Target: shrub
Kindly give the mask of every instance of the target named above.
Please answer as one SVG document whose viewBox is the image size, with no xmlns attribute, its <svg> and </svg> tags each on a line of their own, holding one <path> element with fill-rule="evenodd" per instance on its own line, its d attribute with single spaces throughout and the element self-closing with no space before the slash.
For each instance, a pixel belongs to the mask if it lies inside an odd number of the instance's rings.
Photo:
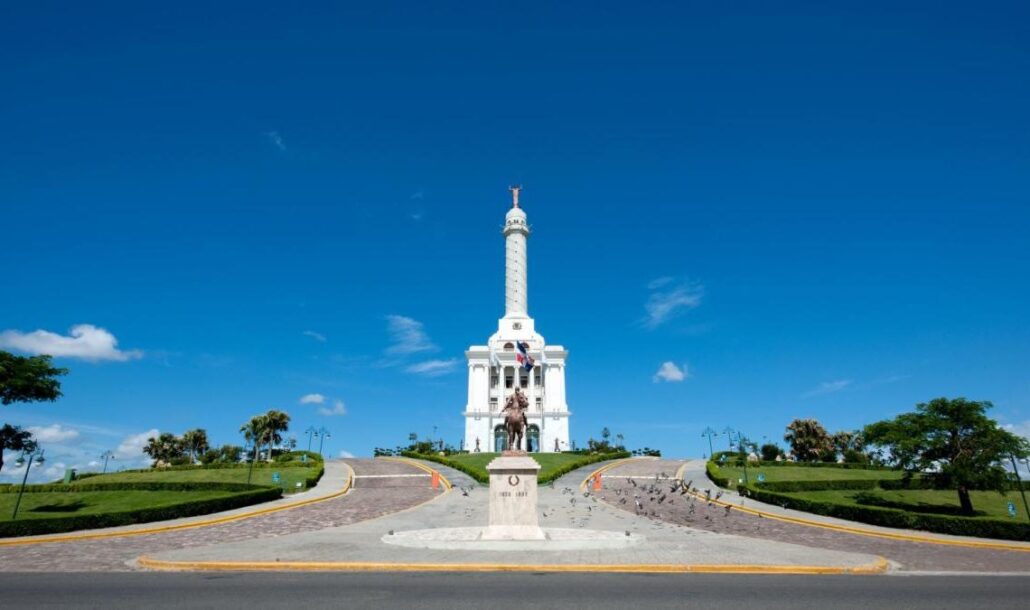
<svg viewBox="0 0 1030 610">
<path fill-rule="evenodd" d="M 202 482 L 125 481 L 121 482 L 107 482 L 87 483 L 73 486 L 61 484 L 26 485 L 23 493 L 69 493 L 98 491 L 102 492 L 113 491 L 211 491 L 244 492 L 267 488 L 267 486 L 251 485 L 244 483 L 218 482 Z M 19 492 L 20 486 L 0 487 L 0 494 L 13 494 Z"/>
<path fill-rule="evenodd" d="M 880 481 L 875 479 L 857 479 L 851 480 L 839 479 L 834 480 L 790 481 L 783 481 L 754 483 L 755 486 L 765 490 L 777 492 L 795 492 L 837 490 L 868 490 L 875 489 Z"/>
<path fill-rule="evenodd" d="M 709 479 L 719 487 L 729 487 L 729 478 L 722 476 L 717 465 L 713 462 L 709 461 L 706 465 L 706 471 Z"/>
<path fill-rule="evenodd" d="M 280 488 L 260 487 L 229 496 L 192 501 L 171 506 L 139 509 L 126 511 L 64 517 L 30 519 L 0 522 L 0 537 L 25 536 L 59 533 L 76 530 L 102 528 L 181 518 L 229 510 L 262 502 L 278 499 L 282 493 Z M 62 486 L 62 490 L 68 491 L 68 487 Z"/>
<path fill-rule="evenodd" d="M 792 509 L 880 526 L 907 529 L 916 529 L 954 535 L 1030 541 L 1030 524 L 1009 522 L 1000 520 L 916 513 L 890 508 L 841 504 L 795 497 L 769 491 L 756 487 L 747 488 L 749 496 L 759 501 Z"/>
<path fill-rule="evenodd" d="M 778 445 L 771 443 L 767 443 L 762 445 L 760 449 L 761 459 L 765 461 L 775 461 L 778 456 L 782 453 Z"/>
</svg>

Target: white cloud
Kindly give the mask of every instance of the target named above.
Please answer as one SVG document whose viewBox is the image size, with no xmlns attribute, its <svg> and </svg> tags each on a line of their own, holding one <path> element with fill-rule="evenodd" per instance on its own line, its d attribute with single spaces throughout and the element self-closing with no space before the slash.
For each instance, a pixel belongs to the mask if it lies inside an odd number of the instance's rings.
<svg viewBox="0 0 1030 610">
<path fill-rule="evenodd" d="M 434 350 L 436 347 L 425 332 L 422 323 L 409 317 L 398 315 L 387 315 L 388 329 L 393 344 L 385 350 L 390 354 L 402 355 Z"/>
<path fill-rule="evenodd" d="M 0 331 L 0 347 L 12 349 L 33 354 L 46 354 L 57 357 L 69 357 L 95 361 L 105 360 L 124 361 L 141 358 L 143 354 L 141 350 L 132 350 L 124 351 L 117 349 L 117 339 L 107 330 L 88 324 L 82 324 L 71 327 L 69 336 L 63 336 L 49 331 L 39 330 L 28 333 L 12 330 Z"/>
<path fill-rule="evenodd" d="M 56 462 L 48 465 L 43 471 L 43 477 L 48 480 L 52 480 L 62 478 L 67 467 L 64 462 Z"/>
<path fill-rule="evenodd" d="M 43 443 L 60 443 L 75 439 L 80 435 L 79 431 L 71 428 L 66 428 L 57 423 L 52 425 L 43 427 L 33 426 L 28 427 L 28 431 L 30 431 L 36 441 Z"/>
<path fill-rule="evenodd" d="M 306 330 L 301 333 L 305 336 L 307 336 L 319 342 L 326 342 L 327 338 L 323 334 L 310 330 Z"/>
<path fill-rule="evenodd" d="M 127 461 L 149 459 L 142 453 L 142 449 L 146 446 L 148 439 L 152 437 L 157 438 L 160 434 L 159 430 L 155 429 L 150 430 L 125 437 L 115 451 L 115 455 L 117 459 Z"/>
<path fill-rule="evenodd" d="M 1030 420 L 1026 420 L 1022 422 L 1014 424 L 1006 424 L 1002 426 L 1002 428 L 1014 434 L 1022 437 L 1030 441 Z"/>
<path fill-rule="evenodd" d="M 452 372 L 458 363 L 457 359 L 452 358 L 446 360 L 434 359 L 411 365 L 405 368 L 406 372 L 432 377 L 443 375 Z"/>
<path fill-rule="evenodd" d="M 324 395 L 316 393 L 312 393 L 302 396 L 299 400 L 299 404 L 324 404 L 326 398 Z"/>
<path fill-rule="evenodd" d="M 802 397 L 810 397 L 838 392 L 851 385 L 854 380 L 846 379 L 844 380 L 837 380 L 824 382 L 820 383 L 817 387 L 802 394 Z"/>
<path fill-rule="evenodd" d="M 673 361 L 665 361 L 660 367 L 653 378 L 654 383 L 665 382 L 680 382 L 689 377 L 688 364 L 684 364 L 680 369 Z"/>
<path fill-rule="evenodd" d="M 647 287 L 651 292 L 645 305 L 646 317 L 641 321 L 645 327 L 652 329 L 656 328 L 673 318 L 700 305 L 704 291 L 700 284 L 687 281 L 677 282 L 672 277 L 661 277 L 650 282 Z"/>
<path fill-rule="evenodd" d="M 342 458 L 353 458 L 354 456 L 353 454 L 347 451 L 343 450 L 342 449 L 339 453 L 339 457 Z"/>
<path fill-rule="evenodd" d="M 343 401 L 338 399 L 334 401 L 332 408 L 325 407 L 321 407 L 317 410 L 319 414 L 325 416 L 341 416 L 346 414 L 346 409 Z"/>
<path fill-rule="evenodd" d="M 276 131 L 270 131 L 265 134 L 273 145 L 281 151 L 285 152 L 287 150 L 283 140 L 280 134 Z"/>
</svg>

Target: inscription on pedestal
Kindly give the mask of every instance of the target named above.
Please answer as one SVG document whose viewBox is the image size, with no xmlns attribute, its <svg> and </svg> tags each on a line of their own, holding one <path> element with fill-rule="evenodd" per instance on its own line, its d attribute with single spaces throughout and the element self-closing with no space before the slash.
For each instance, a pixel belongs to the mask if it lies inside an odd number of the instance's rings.
<svg viewBox="0 0 1030 610">
<path fill-rule="evenodd" d="M 533 459 L 528 457 L 503 456 L 492 461 L 486 466 L 490 476 L 489 509 L 489 526 L 484 530 L 483 539 L 508 540 L 539 540 L 545 537 L 539 526 L 537 511 L 537 477 L 540 467 Z"/>
</svg>

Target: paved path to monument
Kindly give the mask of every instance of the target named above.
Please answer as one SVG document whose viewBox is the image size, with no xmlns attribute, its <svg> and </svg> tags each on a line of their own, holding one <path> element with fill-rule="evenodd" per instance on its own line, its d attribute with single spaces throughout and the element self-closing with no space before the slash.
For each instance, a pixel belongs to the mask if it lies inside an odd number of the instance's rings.
<svg viewBox="0 0 1030 610">
<path fill-rule="evenodd" d="M 188 519 L 79 533 L 79 535 L 114 535 L 110 537 L 39 543 L 39 537 L 30 544 L 10 544 L 30 541 L 30 539 L 0 539 L 0 571 L 115 571 L 136 569 L 133 562 L 140 555 L 168 550 L 255 539 L 263 546 L 275 547 L 277 537 L 300 532 L 315 531 L 373 518 L 415 506 L 431 499 L 440 492 L 430 489 L 427 473 L 409 464 L 394 461 L 350 459 L 326 462 L 326 472 L 316 488 L 305 494 L 243 509 Z M 142 534 L 134 532 L 199 523 L 295 503 L 303 499 L 326 499 L 294 508 L 212 525 Z M 346 485 L 352 470 L 355 476 L 353 488 L 344 495 L 334 498 Z"/>
<path fill-rule="evenodd" d="M 908 572 L 943 572 L 1030 573 L 1030 552 L 1007 551 L 888 539 L 780 521 L 751 514 L 698 500 L 669 491 L 670 485 L 662 480 L 662 475 L 673 477 L 678 473 L 695 488 L 712 490 L 714 495 L 718 489 L 706 476 L 703 461 L 633 460 L 606 470 L 602 475 L 603 489 L 597 494 L 605 503 L 632 514 L 645 514 L 654 520 L 710 532 L 739 535 L 759 540 L 788 542 L 817 549 L 827 549 L 879 555 L 888 558 L 898 570 Z M 908 534 L 945 541 L 986 542 L 982 539 L 934 535 L 928 533 L 877 527 L 790 510 L 761 503 L 726 492 L 719 501 L 756 509 L 775 515 L 807 520 L 828 525 L 867 529 L 872 533 Z M 658 502 L 659 495 L 641 493 L 642 487 L 656 484 L 666 495 L 664 502 Z M 637 509 L 634 495 L 641 496 L 642 508 Z M 1011 543 L 1029 549 L 1030 545 Z M 1009 541 L 986 541 L 1009 544 Z"/>
<path fill-rule="evenodd" d="M 870 573 L 887 569 L 886 561 L 874 555 L 838 550 L 825 550 L 785 543 L 680 527 L 626 513 L 597 500 L 593 494 L 580 489 L 580 483 L 597 465 L 581 469 L 539 489 L 540 526 L 555 532 L 612 532 L 605 540 L 619 548 L 598 548 L 582 542 L 484 542 L 469 544 L 461 535 L 488 524 L 488 490 L 460 472 L 428 462 L 430 467 L 439 469 L 453 484 L 455 489 L 419 507 L 350 525 L 281 536 L 272 545 L 263 540 L 249 540 L 152 553 L 140 563 L 153 569 L 200 569 L 223 570 L 259 569 L 350 570 L 530 570 L 703 571 L 708 570 L 828 572 L 850 571 Z"/>
</svg>

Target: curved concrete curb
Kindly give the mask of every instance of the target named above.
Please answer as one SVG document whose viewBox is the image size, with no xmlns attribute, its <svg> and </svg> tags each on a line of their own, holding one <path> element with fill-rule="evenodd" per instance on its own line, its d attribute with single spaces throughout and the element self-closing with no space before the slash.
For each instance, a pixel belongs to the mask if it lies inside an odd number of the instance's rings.
<svg viewBox="0 0 1030 610">
<path fill-rule="evenodd" d="M 166 561 L 142 556 L 136 561 L 139 566 L 153 570 L 170 571 L 303 571 L 372 572 L 587 572 L 610 573 L 704 573 L 751 574 L 842 575 L 870 575 L 887 573 L 890 563 L 881 556 L 873 563 L 854 567 L 832 566 L 751 565 L 715 564 L 511 564 L 489 563 L 388 563 L 366 562 L 292 562 Z"/>
<path fill-rule="evenodd" d="M 438 470 L 412 459 L 400 457 L 385 456 L 379 458 L 379 459 L 407 464 L 413 466 L 430 474 L 436 473 L 445 488 L 445 492 L 452 490 L 452 485 L 448 479 Z"/>
<path fill-rule="evenodd" d="M 789 523 L 832 530 L 850 534 L 911 542 L 952 546 L 1021 552 L 1030 552 L 1030 546 L 1001 543 L 1000 542 L 953 540 L 913 534 L 906 534 L 878 531 L 855 526 L 847 526 L 782 515 L 719 500 L 713 499 L 707 500 L 714 504 L 749 514 Z M 682 476 L 688 464 L 684 463 L 676 472 L 675 478 L 682 480 Z M 697 498 L 705 500 L 704 495 L 691 492 Z"/>
<path fill-rule="evenodd" d="M 594 477 L 618 466 L 634 461 L 656 459 L 650 456 L 643 456 L 641 457 L 635 457 L 625 458 L 611 462 L 591 472 L 580 484 L 580 490 L 582 491 L 586 490 L 587 486 Z"/>
<path fill-rule="evenodd" d="M 205 527 L 242 520 L 301 507 L 341 497 L 351 490 L 354 479 L 354 472 L 350 465 L 343 463 L 349 471 L 343 489 L 328 495 L 283 505 L 259 509 L 252 511 L 186 523 L 117 531 L 78 534 L 25 537 L 0 541 L 0 547 L 80 541 L 136 536 Z"/>
</svg>

